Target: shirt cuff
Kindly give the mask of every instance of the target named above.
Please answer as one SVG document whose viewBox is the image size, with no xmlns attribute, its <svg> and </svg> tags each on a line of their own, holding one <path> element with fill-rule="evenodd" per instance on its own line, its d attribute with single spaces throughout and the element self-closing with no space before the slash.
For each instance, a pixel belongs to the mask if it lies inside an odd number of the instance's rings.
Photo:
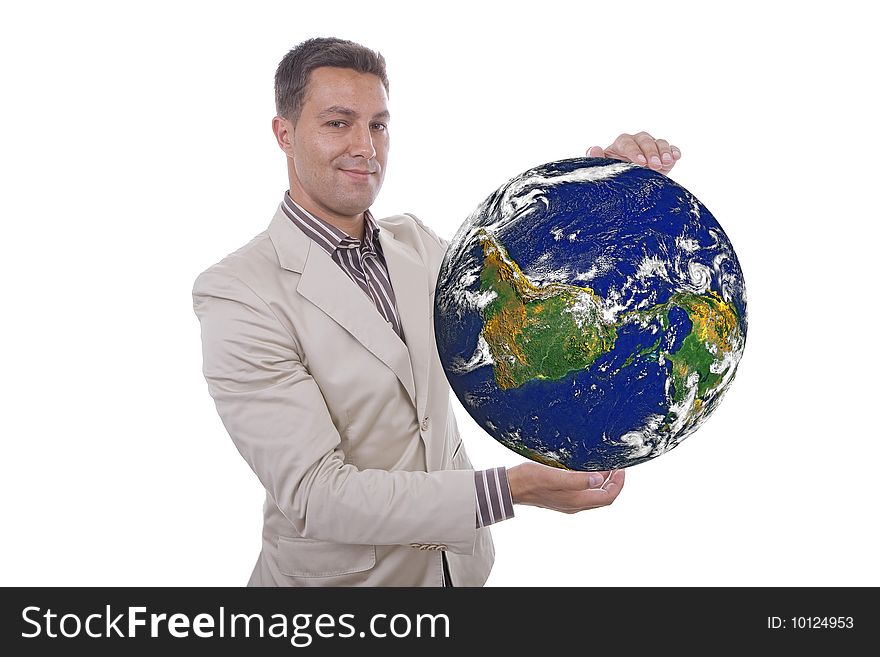
<svg viewBox="0 0 880 657">
<path fill-rule="evenodd" d="M 474 472 L 476 500 L 476 527 L 480 528 L 514 517 L 513 503 L 505 467 L 499 467 Z"/>
</svg>

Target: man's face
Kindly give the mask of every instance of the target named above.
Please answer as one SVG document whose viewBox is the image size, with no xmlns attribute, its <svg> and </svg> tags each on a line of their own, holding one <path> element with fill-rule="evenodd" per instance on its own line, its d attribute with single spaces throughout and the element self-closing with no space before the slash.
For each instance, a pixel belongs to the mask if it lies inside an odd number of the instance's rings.
<svg viewBox="0 0 880 657">
<path fill-rule="evenodd" d="M 353 70 L 333 67 L 321 67 L 311 71 L 301 114 L 290 137 L 290 146 L 286 151 L 293 159 L 291 189 L 295 200 L 301 199 L 305 207 L 327 218 L 353 219 L 372 205 L 382 185 L 389 146 L 387 95 L 380 79 L 376 75 L 359 73 Z"/>
</svg>

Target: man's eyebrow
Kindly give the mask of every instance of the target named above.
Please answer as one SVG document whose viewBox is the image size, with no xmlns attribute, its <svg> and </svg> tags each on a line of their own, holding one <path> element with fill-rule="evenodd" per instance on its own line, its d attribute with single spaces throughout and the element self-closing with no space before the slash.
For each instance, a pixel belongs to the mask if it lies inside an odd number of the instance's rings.
<svg viewBox="0 0 880 657">
<path fill-rule="evenodd" d="M 342 115 L 355 118 L 359 116 L 358 112 L 350 108 L 342 106 L 332 106 L 325 109 L 318 114 L 318 118 L 324 118 L 331 115 Z M 390 112 L 387 110 L 383 110 L 375 115 L 372 119 L 390 119 Z"/>
<path fill-rule="evenodd" d="M 342 106 L 332 106 L 325 109 L 317 115 L 320 119 L 330 115 L 338 114 L 355 117 L 358 116 L 358 113 L 352 109 Z"/>
</svg>

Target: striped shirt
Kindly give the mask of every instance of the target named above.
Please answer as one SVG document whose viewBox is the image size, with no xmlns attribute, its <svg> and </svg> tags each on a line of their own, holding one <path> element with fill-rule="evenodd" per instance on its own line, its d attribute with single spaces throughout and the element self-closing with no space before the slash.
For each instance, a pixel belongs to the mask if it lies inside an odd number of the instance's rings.
<svg viewBox="0 0 880 657">
<path fill-rule="evenodd" d="M 367 296 L 401 339 L 406 344 L 387 267 L 378 237 L 380 228 L 368 209 L 364 213 L 364 240 L 357 240 L 331 224 L 304 209 L 285 193 L 281 208 L 288 218 L 308 237 L 324 249 L 346 274 Z M 499 467 L 474 472 L 476 503 L 476 526 L 480 528 L 515 516 L 505 467 Z"/>
</svg>

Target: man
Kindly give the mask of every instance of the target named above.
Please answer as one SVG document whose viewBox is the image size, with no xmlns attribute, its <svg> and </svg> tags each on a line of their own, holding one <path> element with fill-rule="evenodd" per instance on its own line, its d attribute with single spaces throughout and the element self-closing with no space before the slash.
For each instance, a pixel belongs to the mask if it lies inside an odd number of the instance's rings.
<svg viewBox="0 0 880 657">
<path fill-rule="evenodd" d="M 382 56 L 354 43 L 337 39 L 310 39 L 291 50 L 277 68 L 275 83 L 277 113 L 272 131 L 287 159 L 289 187 L 267 230 L 199 275 L 193 287 L 194 309 L 201 323 L 204 375 L 225 428 L 266 490 L 262 549 L 248 584 L 254 586 L 479 586 L 485 584 L 495 556 L 488 525 L 512 517 L 514 504 L 529 504 L 571 513 L 612 504 L 624 484 L 624 472 L 571 472 L 528 462 L 513 467 L 474 471 L 459 437 L 447 382 L 434 344 L 432 295 L 447 243 L 411 214 L 375 219 L 369 211 L 383 183 L 389 147 L 388 82 Z M 607 149 L 593 147 L 587 154 L 639 161 L 666 173 L 681 154 L 667 143 L 644 134 L 622 135 Z"/>
</svg>

